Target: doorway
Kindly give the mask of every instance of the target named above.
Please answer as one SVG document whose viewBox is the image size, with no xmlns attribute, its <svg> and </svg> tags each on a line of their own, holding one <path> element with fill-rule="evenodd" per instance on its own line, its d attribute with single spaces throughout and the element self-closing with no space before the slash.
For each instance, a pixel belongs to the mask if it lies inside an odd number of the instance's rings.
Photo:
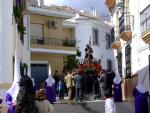
<svg viewBox="0 0 150 113">
<path fill-rule="evenodd" d="M 45 81 L 48 77 L 48 64 L 37 64 L 39 63 L 35 64 L 36 63 L 32 64 L 31 65 L 31 77 L 34 78 L 35 84 L 37 89 L 41 88 L 40 87 L 40 84 Z"/>
</svg>

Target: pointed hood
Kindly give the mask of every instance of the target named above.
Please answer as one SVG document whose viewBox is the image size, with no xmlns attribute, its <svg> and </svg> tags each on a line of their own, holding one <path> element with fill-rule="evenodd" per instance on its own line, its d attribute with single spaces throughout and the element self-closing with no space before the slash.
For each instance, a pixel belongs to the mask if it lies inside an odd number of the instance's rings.
<svg viewBox="0 0 150 113">
<path fill-rule="evenodd" d="M 113 80 L 115 84 L 119 84 L 122 80 L 119 73 L 118 68 L 118 61 L 116 57 L 115 60 L 115 76 L 114 80 Z"/>
<path fill-rule="evenodd" d="M 11 95 L 13 101 L 15 101 L 17 97 L 19 90 L 20 90 L 19 83 L 21 77 L 20 76 L 20 71 L 19 66 L 20 62 L 19 64 L 19 59 L 17 51 L 15 51 L 15 58 L 14 71 L 14 78 L 13 83 L 11 87 L 7 92 L 8 93 Z"/>
</svg>

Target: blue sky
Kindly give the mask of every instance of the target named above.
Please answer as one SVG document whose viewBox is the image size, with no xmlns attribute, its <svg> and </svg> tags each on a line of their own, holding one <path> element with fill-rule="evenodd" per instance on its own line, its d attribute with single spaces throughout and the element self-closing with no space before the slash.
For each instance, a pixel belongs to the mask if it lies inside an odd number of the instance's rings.
<svg viewBox="0 0 150 113">
<path fill-rule="evenodd" d="M 49 4 L 53 5 L 51 4 L 60 5 L 64 5 L 69 6 L 75 9 L 82 10 L 88 10 L 88 11 L 92 9 L 92 7 L 97 10 L 97 14 L 101 16 L 108 15 L 108 10 L 105 4 L 105 0 L 44 0 L 44 4 L 51 5 Z"/>
</svg>

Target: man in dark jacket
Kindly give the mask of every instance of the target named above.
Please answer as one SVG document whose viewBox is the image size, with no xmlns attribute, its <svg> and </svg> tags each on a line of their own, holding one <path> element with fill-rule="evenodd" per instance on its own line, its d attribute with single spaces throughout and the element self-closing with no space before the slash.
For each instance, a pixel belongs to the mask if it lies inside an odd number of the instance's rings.
<svg viewBox="0 0 150 113">
<path fill-rule="evenodd" d="M 106 90 L 111 92 L 112 94 L 112 90 L 113 80 L 115 76 L 115 73 L 113 71 L 109 70 L 107 71 L 106 80 Z"/>
<path fill-rule="evenodd" d="M 82 101 L 82 90 L 83 84 L 82 86 L 83 81 L 83 77 L 80 75 L 79 74 L 79 73 L 75 75 L 74 79 L 75 89 L 76 101 Z"/>
</svg>

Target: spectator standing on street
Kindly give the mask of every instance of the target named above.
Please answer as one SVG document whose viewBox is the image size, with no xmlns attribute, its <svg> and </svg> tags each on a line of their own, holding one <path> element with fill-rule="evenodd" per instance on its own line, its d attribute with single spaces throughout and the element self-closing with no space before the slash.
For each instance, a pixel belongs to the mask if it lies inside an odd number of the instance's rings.
<svg viewBox="0 0 150 113">
<path fill-rule="evenodd" d="M 107 90 L 111 91 L 109 92 L 112 93 L 112 90 L 113 80 L 115 76 L 115 73 L 113 71 L 109 70 L 108 69 L 106 76 L 106 90 Z"/>
<path fill-rule="evenodd" d="M 55 82 L 55 90 L 57 94 L 57 87 L 59 80 L 59 75 L 57 70 L 55 70 L 54 77 L 53 75 Z"/>
<path fill-rule="evenodd" d="M 106 91 L 105 94 L 106 99 L 105 102 L 105 113 L 116 113 L 116 107 L 114 101 L 112 97 L 112 92 L 108 91 Z"/>
<path fill-rule="evenodd" d="M 71 99 L 72 95 L 72 85 L 73 87 L 72 81 L 73 77 L 71 73 L 72 72 L 68 72 L 66 77 L 65 78 L 65 82 L 67 87 L 68 93 L 68 99 L 71 100 L 72 98 Z"/>
<path fill-rule="evenodd" d="M 65 86 L 63 80 L 61 80 L 58 82 L 57 89 L 60 101 L 63 100 L 64 100 L 64 96 Z"/>
<path fill-rule="evenodd" d="M 76 74 L 74 78 L 75 90 L 76 101 L 82 101 L 82 95 L 83 91 L 82 93 L 83 84 L 82 86 L 83 80 L 83 76 L 79 75 L 81 74 L 79 73 L 77 74 Z"/>
<path fill-rule="evenodd" d="M 100 98 L 103 99 L 105 98 L 105 95 L 104 94 L 106 90 L 106 74 L 105 70 L 102 70 L 99 81 L 100 83 L 100 96 L 101 94 Z"/>
</svg>

